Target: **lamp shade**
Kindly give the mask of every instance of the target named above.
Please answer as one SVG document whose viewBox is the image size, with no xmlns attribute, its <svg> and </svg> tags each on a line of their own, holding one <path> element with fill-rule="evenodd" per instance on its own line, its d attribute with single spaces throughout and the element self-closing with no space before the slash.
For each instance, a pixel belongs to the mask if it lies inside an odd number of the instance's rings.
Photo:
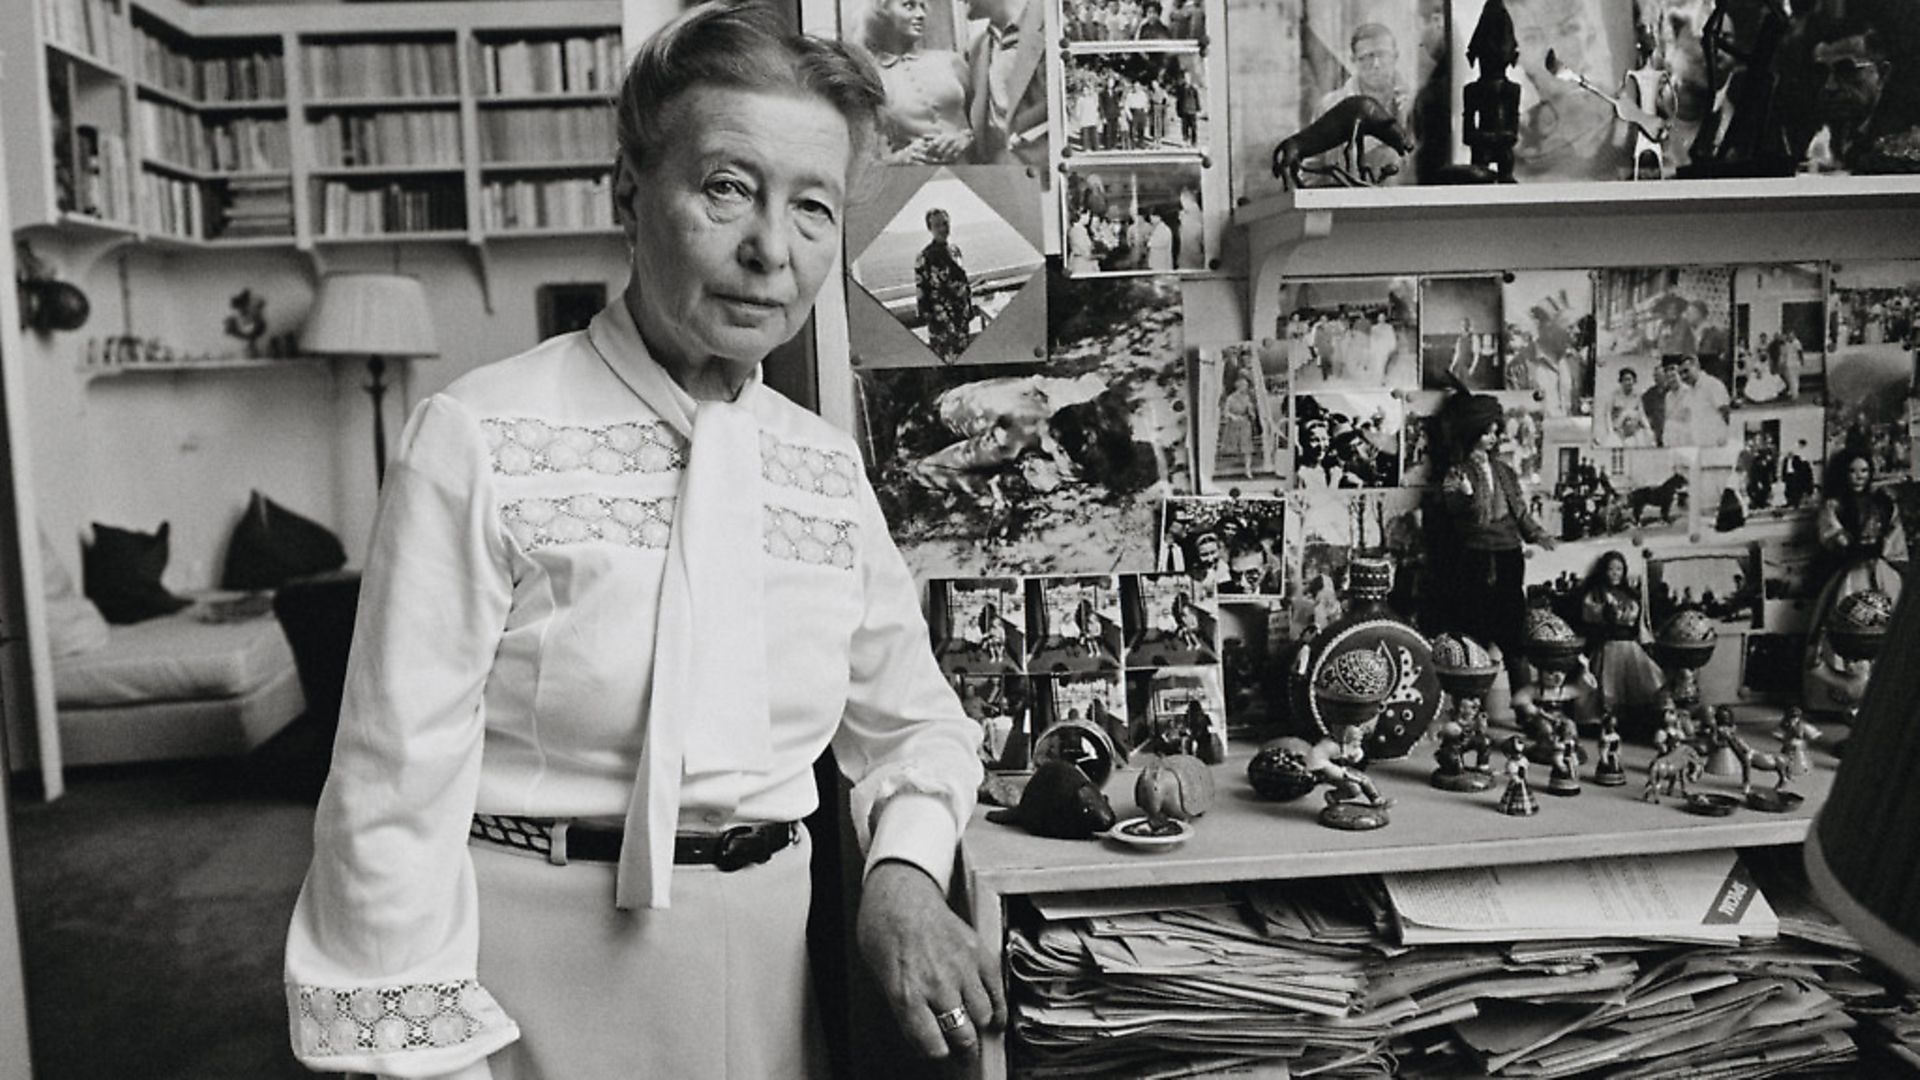
<svg viewBox="0 0 1920 1080">
<path fill-rule="evenodd" d="M 1911 984 L 1920 984 L 1920 661 L 1920 588 L 1908 587 L 1898 603 L 1828 797 L 1806 841 L 1805 857 L 1810 881 L 1823 904 L 1849 929 L 1870 955 L 1896 971 Z"/>
<path fill-rule="evenodd" d="M 300 339 L 303 352 L 316 355 L 347 355 L 363 357 L 424 357 L 438 354 L 433 323 L 421 282 L 410 275 L 353 272 L 327 274 L 322 281 Z"/>
</svg>

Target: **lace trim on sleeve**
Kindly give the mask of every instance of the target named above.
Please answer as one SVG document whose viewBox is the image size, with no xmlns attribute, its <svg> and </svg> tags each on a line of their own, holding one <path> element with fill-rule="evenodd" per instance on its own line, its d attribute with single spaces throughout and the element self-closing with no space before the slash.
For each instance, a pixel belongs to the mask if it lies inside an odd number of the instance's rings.
<svg viewBox="0 0 1920 1080">
<path fill-rule="evenodd" d="M 473 980 L 431 983 L 345 989 L 287 984 L 287 992 L 298 1056 L 304 1059 L 377 1054 L 446 1048 L 471 1041 L 490 1029 L 506 1027 L 510 1022 L 489 993 Z"/>
<path fill-rule="evenodd" d="M 888 801 L 902 793 L 929 795 L 945 800 L 955 814 L 957 824 L 964 825 L 968 810 L 976 797 L 976 792 L 970 788 L 963 790 L 934 769 L 915 762 L 902 762 L 881 768 L 853 788 L 851 814 L 856 827 L 860 847 L 864 849 L 870 844 L 874 826 Z"/>
</svg>

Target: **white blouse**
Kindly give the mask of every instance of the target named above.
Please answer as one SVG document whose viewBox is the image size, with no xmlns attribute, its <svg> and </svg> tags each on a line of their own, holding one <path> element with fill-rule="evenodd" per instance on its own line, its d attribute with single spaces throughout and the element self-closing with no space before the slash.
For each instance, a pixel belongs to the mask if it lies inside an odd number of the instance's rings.
<svg viewBox="0 0 1920 1080">
<path fill-rule="evenodd" d="M 314 858 L 296 906 L 286 953 L 286 982 L 295 1055 L 316 1070 L 432 1075 L 462 1069 L 518 1038 L 518 1028 L 477 981 L 476 887 L 467 847 L 471 814 L 622 818 L 628 809 L 646 726 L 657 604 L 694 403 L 647 354 L 623 302 L 616 300 L 588 328 L 471 372 L 414 410 L 386 479 L 363 582 L 331 774 L 316 814 Z M 853 817 L 869 862 L 905 858 L 945 884 L 980 778 L 978 725 L 968 719 L 934 663 L 914 581 L 893 544 L 850 437 L 761 384 L 742 394 L 760 422 L 767 658 L 773 761 L 768 773 L 687 775 L 681 793 L 681 826 L 708 831 L 735 822 L 799 820 L 817 806 L 812 764 L 829 743 L 853 785 Z"/>
</svg>

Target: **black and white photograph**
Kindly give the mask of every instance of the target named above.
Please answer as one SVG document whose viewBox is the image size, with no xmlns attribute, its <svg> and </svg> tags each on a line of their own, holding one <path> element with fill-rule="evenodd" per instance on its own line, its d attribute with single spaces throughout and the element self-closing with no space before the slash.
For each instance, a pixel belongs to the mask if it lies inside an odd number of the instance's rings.
<svg viewBox="0 0 1920 1080">
<path fill-rule="evenodd" d="M 1761 575 L 1757 551 L 1749 545 L 1719 549 L 1692 548 L 1685 554 L 1661 554 L 1648 559 L 1646 587 L 1650 622 L 1656 631 L 1675 612 L 1686 608 L 1700 611 L 1725 633 L 1762 627 Z"/>
<path fill-rule="evenodd" d="M 943 671 L 951 675 L 993 675 L 1025 671 L 1027 617 L 1024 584 L 1014 577 L 981 579 L 933 579 L 928 586 L 928 620 L 935 651 Z"/>
<path fill-rule="evenodd" d="M 1501 354 L 1505 359 L 1505 389 L 1532 391 L 1547 416 L 1587 415 L 1593 408 L 1593 284 L 1591 272 L 1584 270 L 1524 270 L 1508 275 L 1502 286 L 1503 338 Z"/>
<path fill-rule="evenodd" d="M 1835 263 L 1829 268 L 1830 332 L 1827 361 L 1827 443 L 1829 455 L 1843 447 L 1863 449 L 1870 453 L 1876 480 L 1911 475 L 1912 437 L 1909 399 L 1915 391 L 1916 343 L 1916 315 L 1920 313 L 1920 262 L 1889 261 L 1865 263 Z"/>
<path fill-rule="evenodd" d="M 873 197 L 848 207 L 848 272 L 857 288 L 848 290 L 849 339 L 858 364 L 871 368 L 966 363 L 1030 362 L 1045 340 L 1046 296 L 1039 186 L 1020 169 L 944 169 L 886 170 Z"/>
<path fill-rule="evenodd" d="M 1202 666 L 1171 666 L 1125 672 L 1125 682 L 1130 742 L 1134 748 L 1165 754 L 1202 752 L 1205 747 L 1225 750 L 1226 720 L 1220 668 L 1216 665 Z"/>
<path fill-rule="evenodd" d="M 1279 285 L 1280 298 L 1275 335 L 1282 342 L 1296 390 L 1323 387 L 1413 389 L 1419 387 L 1418 286 L 1413 277 L 1285 279 Z"/>
<path fill-rule="evenodd" d="M 1677 383 L 1677 370 L 1665 367 L 1657 357 L 1641 355 L 1610 355 L 1596 363 L 1591 432 L 1593 446 L 1604 448 L 1648 449 L 1661 446 L 1668 393 Z"/>
<path fill-rule="evenodd" d="M 1061 0 L 1061 30 L 1069 43 L 1131 42 L 1199 43 L 1207 39 L 1204 5 L 1200 0 Z"/>
<path fill-rule="evenodd" d="M 1472 390 L 1497 390 L 1506 388 L 1502 342 L 1502 280 L 1496 276 L 1428 277 L 1420 279 L 1419 321 L 1422 363 L 1422 386 L 1429 389 L 1449 388 L 1455 379 Z"/>
<path fill-rule="evenodd" d="M 1287 590 L 1286 524 L 1290 511 L 1285 498 L 1267 496 L 1235 498 L 1205 497 L 1177 497 L 1166 500 L 1160 544 L 1162 571 L 1182 571 L 1197 580 L 1214 582 L 1221 596 L 1280 596 Z"/>
<path fill-rule="evenodd" d="M 1595 290 L 1596 348 L 1596 417 L 1602 400 L 1623 401 L 1623 389 L 1616 382 L 1619 367 L 1632 365 L 1641 378 L 1635 380 L 1657 447 L 1719 447 L 1730 442 L 1731 381 L 1734 371 L 1729 329 L 1732 269 L 1718 266 L 1683 267 L 1613 268 L 1600 271 Z"/>
<path fill-rule="evenodd" d="M 1045 172 L 1050 154 L 1044 4 L 1014 0 L 840 0 L 841 37 L 865 46 L 878 61 L 887 98 L 880 125 L 887 141 L 883 160 L 902 165 L 983 164 L 1029 166 Z"/>
<path fill-rule="evenodd" d="M 1564 543 L 1594 537 L 1684 536 L 1692 532 L 1693 453 L 1652 449 L 1597 450 L 1581 443 L 1548 445 L 1543 456 L 1542 492 L 1546 495 L 1538 521 Z"/>
<path fill-rule="evenodd" d="M 1733 278 L 1733 341 L 1734 357 L 1732 395 L 1735 409 L 1821 404 L 1825 394 L 1826 289 L 1823 266 L 1815 262 L 1736 266 Z"/>
<path fill-rule="evenodd" d="M 1076 161 L 1067 169 L 1067 181 L 1062 187 L 1062 224 L 1064 255 L 1068 274 L 1074 277 L 1206 270 L 1209 265 L 1202 202 L 1202 164 L 1196 160 L 1154 162 L 1128 161 L 1098 165 Z"/>
<path fill-rule="evenodd" d="M 1720 535 L 1803 518 L 1817 510 L 1821 448 L 1824 435 L 1824 412 L 1817 404 L 1797 407 L 1741 410 L 1734 415 L 1739 432 L 1738 442 L 1718 450 L 1700 450 L 1696 504 L 1701 508 L 1701 523 Z"/>
<path fill-rule="evenodd" d="M 856 428 L 882 509 L 909 566 L 926 576 L 1034 575 L 1151 569 L 1161 498 L 1192 491 L 1179 294 L 1171 279 L 1147 278 L 1072 281 L 1055 274 L 1050 280 L 1051 358 L 1025 365 L 860 370 L 856 382 Z"/>
<path fill-rule="evenodd" d="M 1033 701 L 1033 729 L 1035 737 L 1062 723 L 1087 724 L 1099 727 L 1112 739 L 1118 754 L 1127 755 L 1135 744 L 1131 737 L 1126 688 L 1122 671 L 1092 672 L 1031 676 L 1029 686 Z M 1065 747 L 1068 754 L 1079 752 L 1076 747 Z"/>
<path fill-rule="evenodd" d="M 1007 674 L 1003 675 L 948 675 L 948 682 L 954 689 L 966 714 L 980 725 L 982 736 L 979 748 L 981 760 L 989 769 L 1022 770 L 1028 767 L 1030 744 L 1034 732 L 1028 679 L 1026 675 Z"/>
<path fill-rule="evenodd" d="M 1436 4 L 1367 0 L 1349 3 L 1309 0 L 1299 4 L 1298 30 L 1268 42 L 1299 40 L 1298 91 L 1292 126 L 1279 135 L 1294 137 L 1302 187 L 1417 184 L 1419 168 L 1411 149 L 1431 138 L 1444 138 L 1444 74 L 1439 64 L 1445 48 L 1444 14 Z M 1352 135 L 1356 128 L 1368 134 Z"/>
<path fill-rule="evenodd" d="M 1064 69 L 1064 112 L 1065 148 L 1070 155 L 1178 153 L 1193 154 L 1207 150 L 1212 140 L 1206 106 L 1205 65 L 1200 62 L 1198 45 L 1143 48 L 1081 47 L 1066 53 Z"/>
<path fill-rule="evenodd" d="M 1444 436 L 1440 428 L 1439 413 L 1448 395 L 1442 391 L 1416 391 L 1404 394 L 1405 414 L 1401 442 L 1401 460 L 1400 483 L 1403 487 L 1419 488 L 1437 486 L 1441 478 L 1434 474 L 1436 455 L 1442 445 Z"/>
<path fill-rule="evenodd" d="M 1121 668 L 1124 643 L 1118 582 L 1114 575 L 1082 575 L 1078 576 L 1029 578 L 1026 582 L 1030 640 L 1032 644 L 1026 670 L 1032 673 L 1062 673 L 1095 670 L 1111 670 Z"/>
<path fill-rule="evenodd" d="M 1321 391 L 1294 394 L 1293 403 L 1295 438 L 1294 476 L 1302 490 L 1388 488 L 1400 486 L 1400 437 L 1406 414 L 1403 396 L 1385 391 Z"/>
<path fill-rule="evenodd" d="M 1285 352 L 1279 344 L 1270 340 L 1262 343 L 1236 343 L 1222 347 L 1195 349 L 1194 364 L 1196 409 L 1193 428 L 1202 489 L 1208 493 L 1274 491 L 1292 484 L 1291 438 L 1287 428 L 1288 380 Z"/>
<path fill-rule="evenodd" d="M 1121 574 L 1120 591 L 1125 641 L 1125 664 L 1135 668 L 1218 663 L 1219 655 L 1219 622 L 1216 584 L 1183 573 Z"/>
<path fill-rule="evenodd" d="M 1757 545 L 1762 576 L 1763 629 L 1776 633 L 1805 633 L 1810 627 L 1814 606 L 1821 583 L 1814 580 L 1813 567 L 1816 552 L 1812 544 L 1804 542 L 1768 542 Z"/>
<path fill-rule="evenodd" d="M 1741 689 L 1755 696 L 1797 699 L 1802 692 L 1807 642 L 1806 633 L 1763 632 L 1746 634 L 1743 639 Z"/>
<path fill-rule="evenodd" d="M 1285 701 L 1286 660 L 1295 642 L 1291 635 L 1288 601 L 1281 599 L 1257 598 L 1225 601 L 1220 606 L 1222 683 L 1229 732 L 1276 726 Z"/>
<path fill-rule="evenodd" d="M 1544 434 L 1546 416 L 1535 394 L 1513 391 L 1507 391 L 1494 395 L 1501 401 L 1503 412 L 1494 453 L 1510 465 L 1524 485 L 1533 486 L 1540 484 L 1543 474 Z"/>
<path fill-rule="evenodd" d="M 1633 175 L 1637 155 L 1633 127 L 1625 117 L 1635 105 L 1616 106 L 1624 74 L 1649 65 L 1635 54 L 1634 5 L 1616 0 L 1504 0 L 1518 47 L 1518 62 L 1507 76 L 1519 84 L 1518 140 L 1512 149 L 1514 178 L 1522 183 L 1622 180 Z M 1451 0 L 1453 94 L 1457 106 L 1462 88 L 1481 74 L 1466 57 L 1468 43 L 1487 6 L 1484 0 Z M 1657 180 L 1665 173 L 1656 144 L 1651 162 L 1640 161 L 1641 176 Z M 1577 74 L 1601 90 L 1594 92 L 1573 80 Z"/>
<path fill-rule="evenodd" d="M 1290 498 L 1297 508 L 1298 522 L 1290 536 L 1299 535 L 1297 585 L 1286 590 L 1291 606 L 1291 632 L 1295 640 L 1306 640 L 1338 618 L 1344 610 L 1347 569 L 1356 554 L 1384 553 L 1396 564 L 1394 590 L 1396 598 L 1420 589 L 1422 555 L 1421 502 L 1423 491 L 1402 488 L 1353 492 L 1301 491 Z"/>
</svg>

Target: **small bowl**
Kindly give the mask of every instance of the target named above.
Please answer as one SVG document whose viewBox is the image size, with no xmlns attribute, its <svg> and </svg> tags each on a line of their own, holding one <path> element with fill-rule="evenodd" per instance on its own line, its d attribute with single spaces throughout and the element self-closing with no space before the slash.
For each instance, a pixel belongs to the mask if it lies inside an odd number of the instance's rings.
<svg viewBox="0 0 1920 1080">
<path fill-rule="evenodd" d="M 1705 816 L 1728 816 L 1742 805 L 1742 801 L 1739 797 L 1722 793 L 1694 793 L 1687 796 L 1684 807 L 1689 812 Z"/>
</svg>

